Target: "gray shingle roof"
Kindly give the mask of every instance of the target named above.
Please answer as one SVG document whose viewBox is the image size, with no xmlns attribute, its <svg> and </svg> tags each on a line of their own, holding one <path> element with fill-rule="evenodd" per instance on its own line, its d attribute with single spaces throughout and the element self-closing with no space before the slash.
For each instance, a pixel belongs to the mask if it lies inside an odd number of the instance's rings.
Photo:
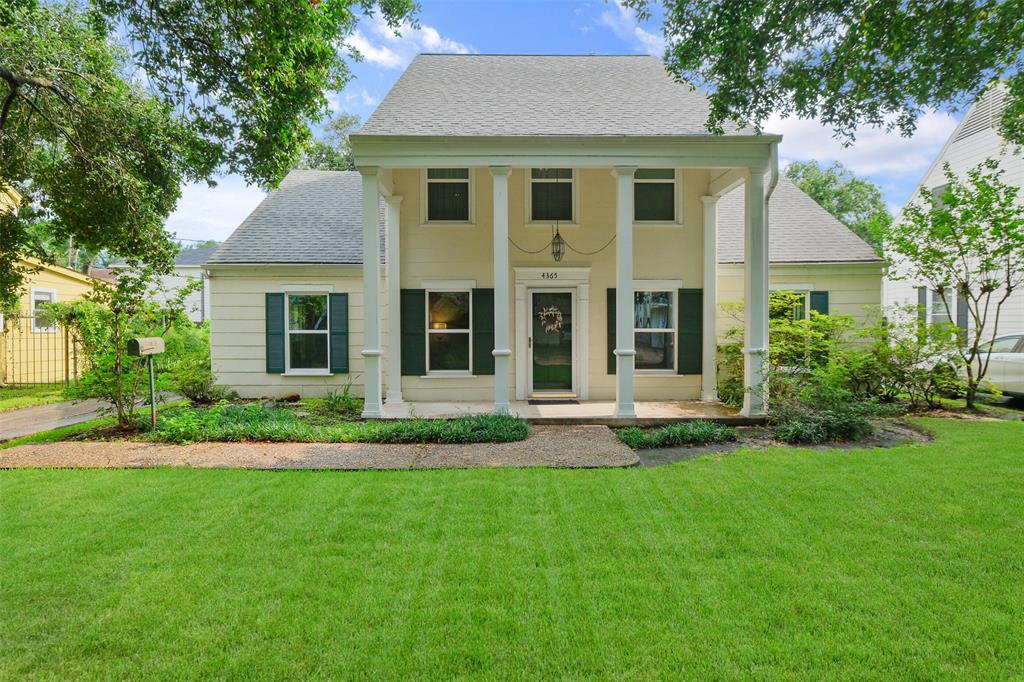
<svg viewBox="0 0 1024 682">
<path fill-rule="evenodd" d="M 415 58 L 357 135 L 440 136 L 646 136 L 707 135 L 708 102 L 704 93 L 673 80 L 659 59 L 647 56 L 444 55 L 423 53 Z M 726 134 L 753 134 L 753 130 L 732 128 Z"/>
<path fill-rule="evenodd" d="M 881 260 L 870 246 L 824 209 L 786 177 L 782 175 L 770 200 L 769 257 L 772 263 L 857 262 L 877 262 Z M 721 198 L 718 209 L 718 260 L 722 263 L 738 263 L 744 260 L 744 187 L 740 186 Z"/>
<path fill-rule="evenodd" d="M 211 254 L 219 247 L 217 246 L 182 250 L 175 259 L 175 265 L 184 266 L 200 266 L 206 263 Z"/>
<path fill-rule="evenodd" d="M 361 175 L 354 171 L 292 170 L 276 189 L 271 191 L 267 196 L 207 261 L 207 265 L 259 263 L 310 264 L 362 264 Z M 380 222 L 383 227 L 383 199 L 380 210 Z"/>
</svg>

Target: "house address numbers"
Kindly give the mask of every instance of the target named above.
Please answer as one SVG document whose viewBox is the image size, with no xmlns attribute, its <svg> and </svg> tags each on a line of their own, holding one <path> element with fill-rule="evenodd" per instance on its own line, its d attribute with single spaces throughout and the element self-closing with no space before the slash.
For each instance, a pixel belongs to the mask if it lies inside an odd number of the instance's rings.
<svg viewBox="0 0 1024 682">
<path fill-rule="evenodd" d="M 558 279 L 558 273 L 551 271 L 541 272 L 541 278 L 545 280 L 554 280 Z"/>
</svg>

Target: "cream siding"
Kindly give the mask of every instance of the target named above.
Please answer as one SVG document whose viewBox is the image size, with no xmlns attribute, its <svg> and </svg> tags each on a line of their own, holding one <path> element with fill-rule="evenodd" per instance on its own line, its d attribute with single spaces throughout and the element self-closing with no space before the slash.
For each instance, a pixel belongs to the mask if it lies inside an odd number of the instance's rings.
<svg viewBox="0 0 1024 682">
<path fill-rule="evenodd" d="M 851 316 L 857 324 L 863 324 L 880 309 L 883 269 L 882 263 L 864 264 L 809 264 L 791 265 L 773 264 L 770 269 L 769 280 L 771 288 L 784 288 L 788 285 L 798 286 L 802 289 L 829 292 L 829 313 Z M 739 265 L 725 265 L 719 264 L 718 297 L 719 304 L 717 330 L 719 335 L 737 324 L 736 320 L 723 310 L 722 304 L 743 301 L 743 268 Z"/>
<path fill-rule="evenodd" d="M 327 284 L 350 293 L 350 360 L 355 392 L 361 396 L 363 325 L 361 266 L 211 266 L 210 271 L 213 367 L 219 381 L 247 397 L 275 396 L 290 393 L 317 395 L 344 385 L 350 375 L 327 377 L 292 377 L 265 374 L 264 293 L 280 291 L 285 284 Z M 547 247 L 552 235 L 552 224 L 527 224 L 526 169 L 515 168 L 509 178 L 510 239 L 516 244 L 510 248 L 511 330 L 511 380 L 513 396 L 516 388 L 515 269 L 538 268 L 557 273 L 560 268 L 590 268 L 586 375 L 589 400 L 614 400 L 615 376 L 607 373 L 607 328 L 606 289 L 615 285 L 614 218 L 615 181 L 611 169 L 577 169 L 579 213 L 575 224 L 561 226 L 561 234 L 577 251 L 598 252 L 587 256 L 568 249 L 562 262 L 555 264 Z M 390 179 L 395 194 L 402 196 L 400 230 L 401 288 L 422 288 L 439 281 L 472 280 L 477 288 L 493 288 L 493 263 L 491 175 L 485 167 L 472 170 L 473 224 L 423 224 L 424 171 L 416 169 L 394 169 Z M 702 287 L 702 195 L 707 193 L 708 171 L 678 171 L 679 224 L 634 225 L 634 279 L 679 282 L 684 289 Z M 880 305 L 882 267 L 877 264 L 772 266 L 771 283 L 806 283 L 830 292 L 831 310 L 863 320 L 866 307 Z M 408 401 L 493 401 L 494 376 L 453 377 L 407 376 L 401 378 L 403 398 Z M 701 376 L 640 374 L 636 378 L 636 400 L 698 399 Z M 741 265 L 719 265 L 719 301 L 742 300 L 743 270 Z M 388 353 L 386 294 L 388 282 L 383 281 L 381 290 L 383 350 Z M 536 255 L 517 249 L 542 250 Z M 719 329 L 726 323 L 719 313 Z M 550 288 L 560 288 L 557 279 Z"/>
</svg>

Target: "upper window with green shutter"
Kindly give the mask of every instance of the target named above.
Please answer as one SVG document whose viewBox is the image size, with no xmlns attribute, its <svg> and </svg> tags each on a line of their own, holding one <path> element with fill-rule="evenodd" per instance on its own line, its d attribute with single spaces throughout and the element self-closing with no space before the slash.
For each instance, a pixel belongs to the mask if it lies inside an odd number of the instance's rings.
<svg viewBox="0 0 1024 682">
<path fill-rule="evenodd" d="M 638 222 L 676 222 L 678 214 L 677 207 L 677 174 L 675 169 L 639 169 L 635 172 L 634 181 L 634 220 Z"/>
<path fill-rule="evenodd" d="M 529 170 L 528 187 L 529 214 L 531 222 L 575 222 L 575 181 L 573 168 L 534 168 Z"/>
<path fill-rule="evenodd" d="M 426 222 L 471 222 L 471 174 L 469 168 L 431 168 L 426 170 Z"/>
</svg>

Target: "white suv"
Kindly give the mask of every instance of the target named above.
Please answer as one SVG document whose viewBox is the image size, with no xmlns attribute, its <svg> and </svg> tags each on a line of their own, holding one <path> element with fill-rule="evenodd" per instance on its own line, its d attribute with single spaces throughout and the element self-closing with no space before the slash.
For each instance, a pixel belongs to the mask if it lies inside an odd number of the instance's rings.
<svg viewBox="0 0 1024 682">
<path fill-rule="evenodd" d="M 990 343 L 986 349 L 989 354 L 989 362 L 986 379 L 999 389 L 1005 395 L 1017 397 L 1024 397 L 1024 332 L 1000 336 Z"/>
</svg>

